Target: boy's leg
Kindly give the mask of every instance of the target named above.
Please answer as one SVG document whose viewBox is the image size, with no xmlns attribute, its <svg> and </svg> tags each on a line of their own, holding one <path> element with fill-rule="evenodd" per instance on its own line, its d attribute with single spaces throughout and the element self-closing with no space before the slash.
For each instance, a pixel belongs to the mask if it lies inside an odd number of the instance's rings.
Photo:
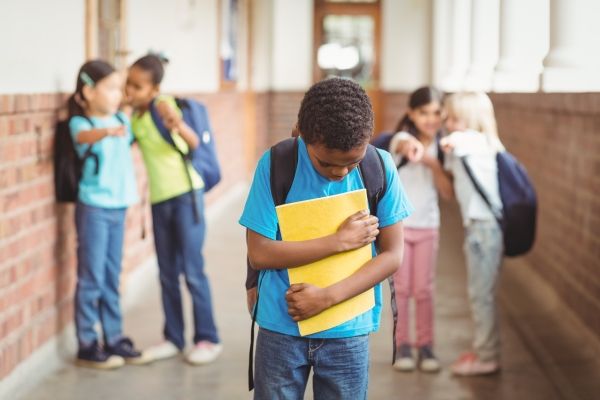
<svg viewBox="0 0 600 400">
<path fill-rule="evenodd" d="M 176 199 L 171 199 L 166 201 L 152 206 L 153 228 L 155 247 L 157 255 L 161 288 L 161 296 L 165 321 L 163 333 L 165 339 L 171 342 L 181 350 L 185 347 L 184 330 L 184 324 L 182 302 L 179 281 L 180 268 L 179 264 L 180 260 L 176 250 L 177 242 L 173 221 L 174 217 L 174 210 L 176 206 Z"/>
<path fill-rule="evenodd" d="M 467 228 L 465 242 L 465 249 L 468 271 L 468 288 L 475 326 L 474 348 L 480 361 L 498 361 L 500 354 L 500 341 L 495 294 L 497 281 L 503 253 L 502 232 L 495 221 L 478 221 L 473 223 Z"/>
<path fill-rule="evenodd" d="M 100 304 L 100 316 L 102 324 L 105 342 L 112 345 L 122 337 L 122 316 L 120 306 L 119 285 L 121 268 L 124 232 L 125 209 L 118 210 L 107 210 L 110 220 L 108 240 L 106 266 L 105 284 L 102 291 L 102 296 Z"/>
<path fill-rule="evenodd" d="M 312 364 L 314 373 L 313 382 L 314 399 L 358 400 L 367 398 L 369 357 L 369 335 L 364 335 L 349 338 L 337 339 L 309 339 L 309 360 Z"/>
<path fill-rule="evenodd" d="M 214 320 L 210 287 L 207 276 L 204 271 L 204 260 L 202 251 L 206 229 L 204 213 L 204 196 L 203 191 L 197 191 L 195 195 L 199 214 L 199 221 L 195 220 L 191 194 L 187 194 L 178 198 L 178 206 L 176 210 L 176 235 L 178 243 L 178 248 L 182 258 L 183 271 L 193 304 L 194 324 L 194 344 L 204 340 L 213 343 L 220 343 Z"/>
<path fill-rule="evenodd" d="M 266 330 L 261 328 L 258 332 L 256 346 L 254 376 L 255 387 L 254 392 L 254 399 L 261 400 L 303 400 L 310 369 L 308 357 L 309 353 L 309 340 L 303 338 L 286 335 Z"/>
<path fill-rule="evenodd" d="M 398 317 L 395 335 L 395 342 L 397 348 L 401 344 L 410 344 L 410 332 L 409 304 L 411 293 L 411 289 L 414 259 L 413 250 L 413 244 L 409 239 L 410 233 L 410 229 L 405 229 L 404 254 L 402 263 L 399 269 L 394 273 L 393 278 L 395 293 L 395 299 L 397 306 Z"/>
<path fill-rule="evenodd" d="M 75 319 L 78 342 L 80 347 L 86 347 L 97 340 L 97 333 L 94 326 L 99 319 L 98 301 L 100 301 L 105 278 L 105 270 L 109 230 L 103 209 L 78 203 L 76 207 L 75 217 L 78 244 L 77 251 L 77 282 L 75 298 Z"/>
<path fill-rule="evenodd" d="M 413 247 L 414 251 L 413 256 L 414 261 L 413 288 L 413 295 L 416 305 L 416 318 L 417 346 L 432 345 L 434 337 L 433 333 L 434 319 L 433 303 L 434 297 L 434 280 L 438 248 L 438 229 L 423 229 L 420 233 L 419 241 Z"/>
</svg>

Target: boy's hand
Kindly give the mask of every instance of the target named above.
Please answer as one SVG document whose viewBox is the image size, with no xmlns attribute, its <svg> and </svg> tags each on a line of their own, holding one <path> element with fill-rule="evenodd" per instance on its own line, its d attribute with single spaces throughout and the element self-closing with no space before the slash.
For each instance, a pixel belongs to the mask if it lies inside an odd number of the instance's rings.
<svg viewBox="0 0 600 400">
<path fill-rule="evenodd" d="M 254 287 L 250 289 L 247 289 L 247 304 L 248 310 L 250 314 L 251 315 L 257 299 L 257 287 Z"/>
<path fill-rule="evenodd" d="M 347 218 L 339 228 L 336 234 L 337 243 L 339 244 L 338 252 L 353 250 L 362 247 L 375 241 L 378 234 L 379 234 L 378 225 L 378 218 L 374 216 L 369 215 L 367 210 L 362 210 Z"/>
<path fill-rule="evenodd" d="M 406 139 L 399 142 L 397 147 L 396 152 L 406 158 L 412 162 L 416 162 L 420 160 L 423 156 L 424 152 L 424 148 L 421 142 L 416 139 L 412 138 L 410 139 Z"/>
<path fill-rule="evenodd" d="M 159 101 L 156 106 L 156 108 L 165 126 L 169 131 L 178 129 L 179 125 L 182 120 L 180 116 L 174 108 L 165 101 Z"/>
<path fill-rule="evenodd" d="M 294 321 L 301 321 L 318 314 L 332 305 L 331 300 L 327 294 L 327 290 L 316 286 L 304 283 L 291 285 L 285 295 L 288 306 L 288 313 Z"/>
</svg>

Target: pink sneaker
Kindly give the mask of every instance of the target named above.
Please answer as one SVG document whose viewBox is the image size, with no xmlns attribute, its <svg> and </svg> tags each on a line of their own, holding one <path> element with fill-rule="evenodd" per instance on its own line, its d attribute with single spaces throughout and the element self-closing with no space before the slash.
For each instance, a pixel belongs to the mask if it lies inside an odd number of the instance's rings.
<svg viewBox="0 0 600 400">
<path fill-rule="evenodd" d="M 481 361 L 475 353 L 470 352 L 464 354 L 451 366 L 451 370 L 454 375 L 465 376 L 469 376 L 491 374 L 498 372 L 500 368 L 498 362 L 494 361 Z"/>
</svg>

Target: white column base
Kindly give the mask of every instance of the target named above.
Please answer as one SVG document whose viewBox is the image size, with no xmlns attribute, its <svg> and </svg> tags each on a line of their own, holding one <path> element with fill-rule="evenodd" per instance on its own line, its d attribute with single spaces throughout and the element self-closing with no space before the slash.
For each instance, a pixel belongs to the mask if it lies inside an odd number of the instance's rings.
<svg viewBox="0 0 600 400">
<path fill-rule="evenodd" d="M 492 88 L 494 92 L 535 92 L 539 90 L 540 84 L 540 72 L 526 71 L 518 70 L 520 71 L 496 71 L 493 77 Z"/>
<path fill-rule="evenodd" d="M 553 67 L 546 67 L 541 78 L 541 87 L 544 92 L 596 92 L 600 91 L 600 68 L 593 69 L 589 68 L 575 68 Z"/>
</svg>

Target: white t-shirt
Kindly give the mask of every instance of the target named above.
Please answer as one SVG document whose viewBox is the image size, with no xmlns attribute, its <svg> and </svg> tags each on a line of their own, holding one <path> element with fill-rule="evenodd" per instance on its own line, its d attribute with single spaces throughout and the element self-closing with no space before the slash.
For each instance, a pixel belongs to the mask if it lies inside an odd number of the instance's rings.
<svg viewBox="0 0 600 400">
<path fill-rule="evenodd" d="M 472 130 L 454 132 L 445 138 L 454 145 L 454 150 L 445 158 L 446 169 L 452 172 L 454 179 L 454 189 L 461 211 L 464 226 L 468 226 L 472 220 L 494 220 L 495 216 L 475 188 L 459 158 L 464 156 L 474 175 L 497 213 L 501 213 L 502 205 L 499 193 L 497 171 L 496 154 L 498 150 L 498 139 L 489 137 L 482 133 Z"/>
<path fill-rule="evenodd" d="M 404 226 L 410 228 L 438 228 L 440 224 L 440 214 L 438 200 L 438 194 L 435 186 L 433 174 L 430 168 L 420 162 L 409 162 L 398 169 L 399 176 L 409 199 L 414 207 L 414 212 L 402 222 Z M 399 141 L 415 137 L 406 132 L 397 132 L 390 142 L 390 151 L 397 166 L 402 159 L 402 156 L 393 152 Z M 425 152 L 432 157 L 437 158 L 437 145 L 435 139 L 428 147 Z"/>
</svg>

